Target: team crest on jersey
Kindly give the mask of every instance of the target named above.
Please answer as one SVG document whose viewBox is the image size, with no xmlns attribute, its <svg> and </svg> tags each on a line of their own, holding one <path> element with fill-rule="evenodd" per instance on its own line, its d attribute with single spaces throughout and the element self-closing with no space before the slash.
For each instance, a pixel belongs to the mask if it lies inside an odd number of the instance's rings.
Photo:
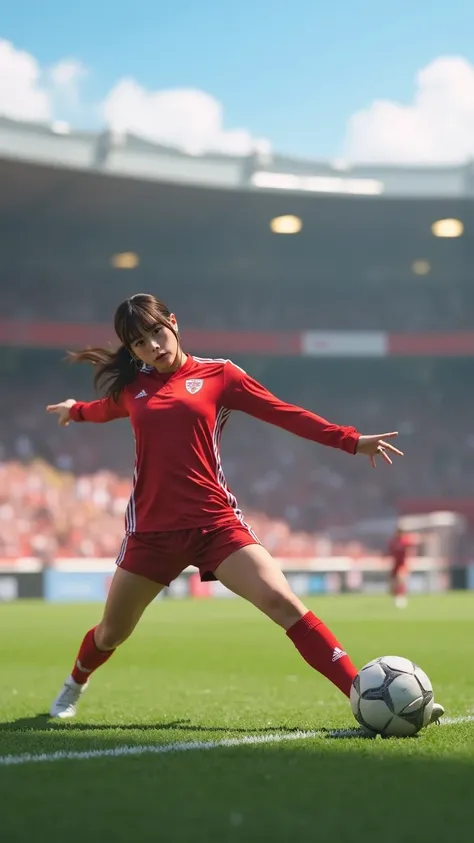
<svg viewBox="0 0 474 843">
<path fill-rule="evenodd" d="M 185 384 L 187 391 L 191 394 L 196 394 L 202 388 L 203 384 L 203 379 L 188 379 Z"/>
</svg>

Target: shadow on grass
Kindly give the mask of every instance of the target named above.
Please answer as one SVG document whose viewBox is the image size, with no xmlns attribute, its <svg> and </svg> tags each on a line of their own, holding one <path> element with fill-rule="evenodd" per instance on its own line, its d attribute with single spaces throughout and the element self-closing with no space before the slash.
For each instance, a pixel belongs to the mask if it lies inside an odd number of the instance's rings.
<svg viewBox="0 0 474 843">
<path fill-rule="evenodd" d="M 52 720 L 46 712 L 27 718 L 20 718 L 13 721 L 0 723 L 0 732 L 14 733 L 30 731 L 35 732 L 41 732 L 55 730 L 59 732 L 89 732 L 96 733 L 117 731 L 121 732 L 138 731 L 142 732 L 161 731 L 180 731 L 198 733 L 222 732 L 228 734 L 262 734 L 295 733 L 302 730 L 298 727 L 278 726 L 269 726 L 254 728 L 245 728 L 217 725 L 199 725 L 185 719 L 167 722 L 160 722 L 152 724 L 134 723 L 89 723 L 73 721 Z"/>
</svg>

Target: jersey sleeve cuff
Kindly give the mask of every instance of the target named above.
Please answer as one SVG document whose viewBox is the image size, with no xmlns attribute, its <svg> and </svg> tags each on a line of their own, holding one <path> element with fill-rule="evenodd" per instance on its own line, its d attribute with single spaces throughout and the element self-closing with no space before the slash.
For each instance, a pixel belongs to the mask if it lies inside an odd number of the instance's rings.
<svg viewBox="0 0 474 843">
<path fill-rule="evenodd" d="M 357 454 L 357 447 L 359 439 L 361 435 L 355 428 L 347 428 L 344 436 L 341 443 L 341 449 L 353 455 Z"/>
<path fill-rule="evenodd" d="M 70 419 L 75 422 L 79 422 L 83 421 L 82 410 L 82 402 L 77 402 L 70 408 L 69 413 Z"/>
</svg>

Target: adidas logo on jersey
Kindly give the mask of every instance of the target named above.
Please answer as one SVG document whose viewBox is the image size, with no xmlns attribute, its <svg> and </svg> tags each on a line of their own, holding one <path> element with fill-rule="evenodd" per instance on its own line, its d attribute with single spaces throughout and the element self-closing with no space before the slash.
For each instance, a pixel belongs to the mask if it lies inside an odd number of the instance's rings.
<svg viewBox="0 0 474 843">
<path fill-rule="evenodd" d="M 347 653 L 339 647 L 335 647 L 333 653 L 332 658 L 332 662 L 335 662 L 341 658 L 348 655 L 347 654 Z"/>
<path fill-rule="evenodd" d="M 147 395 L 147 393 L 145 390 L 142 390 L 135 396 L 135 400 L 136 399 L 148 396 Z"/>
</svg>

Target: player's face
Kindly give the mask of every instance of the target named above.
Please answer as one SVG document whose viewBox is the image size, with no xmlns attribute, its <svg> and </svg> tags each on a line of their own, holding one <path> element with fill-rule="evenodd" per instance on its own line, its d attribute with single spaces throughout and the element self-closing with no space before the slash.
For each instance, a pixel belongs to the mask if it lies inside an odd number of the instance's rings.
<svg viewBox="0 0 474 843">
<path fill-rule="evenodd" d="M 160 372 L 168 372 L 178 368 L 181 362 L 180 358 L 178 342 L 175 335 L 171 329 L 158 323 L 150 331 L 145 331 L 132 343 L 131 350 L 134 356 L 145 364 L 153 367 Z M 177 330 L 177 324 L 173 313 L 170 318 L 171 323 Z"/>
</svg>

